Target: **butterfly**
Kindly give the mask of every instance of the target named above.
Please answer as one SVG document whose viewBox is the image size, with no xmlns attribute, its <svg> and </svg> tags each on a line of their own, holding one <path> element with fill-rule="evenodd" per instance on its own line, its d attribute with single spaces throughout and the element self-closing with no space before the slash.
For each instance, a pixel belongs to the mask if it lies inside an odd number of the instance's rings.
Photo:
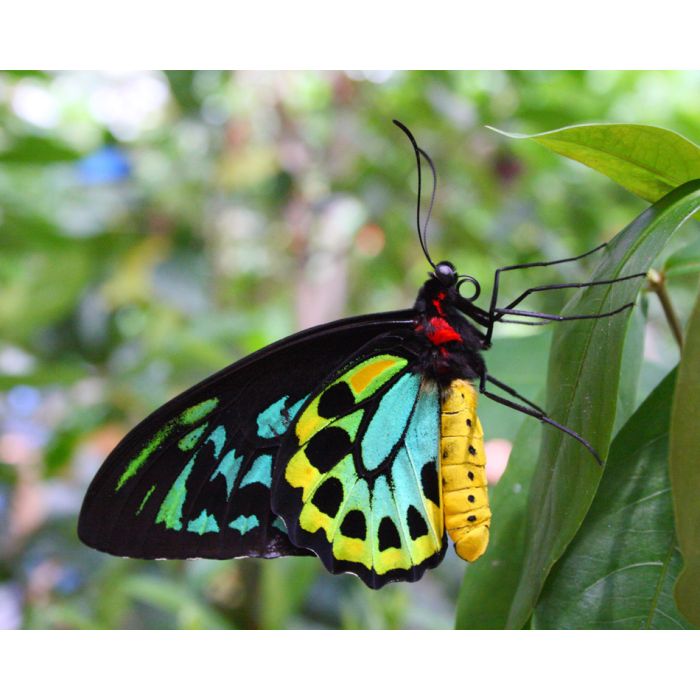
<svg viewBox="0 0 700 700">
<path fill-rule="evenodd" d="M 435 166 L 403 123 L 395 122 L 411 140 L 418 168 L 417 228 L 420 243 L 431 270 L 411 309 L 347 318 L 297 333 L 232 364 L 166 403 L 127 434 L 105 461 L 89 487 L 79 516 L 78 535 L 85 544 L 110 554 L 140 558 L 236 558 L 316 555 L 330 573 L 352 572 L 374 590 L 392 581 L 415 581 L 442 561 L 450 537 L 459 556 L 470 563 L 480 557 L 488 545 L 491 516 L 487 492 L 483 431 L 477 413 L 478 393 L 564 431 L 598 457 L 586 439 L 548 417 L 545 411 L 487 372 L 482 353 L 490 347 L 494 325 L 510 315 L 540 318 L 514 322 L 535 323 L 572 319 L 516 309 L 529 290 L 509 305 L 497 305 L 499 274 L 509 269 L 539 265 L 529 264 L 497 269 L 491 303 L 487 309 L 476 305 L 481 286 L 471 275 L 460 275 L 448 260 L 435 264 L 427 251 L 426 231 L 435 195 Z M 421 159 L 427 160 L 433 175 L 433 190 L 425 225 L 421 225 Z M 463 284 L 472 284 L 472 295 L 462 295 Z"/>
</svg>

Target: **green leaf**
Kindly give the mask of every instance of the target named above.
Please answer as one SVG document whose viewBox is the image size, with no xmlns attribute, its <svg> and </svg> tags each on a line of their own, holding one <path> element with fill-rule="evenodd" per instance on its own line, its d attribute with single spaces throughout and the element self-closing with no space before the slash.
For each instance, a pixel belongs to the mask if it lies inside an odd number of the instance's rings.
<svg viewBox="0 0 700 700">
<path fill-rule="evenodd" d="M 564 555 L 554 567 L 533 615 L 533 627 L 552 629 L 675 629 L 688 627 L 674 603 L 671 589 L 682 564 L 675 535 L 668 465 L 670 413 L 675 379 L 673 371 L 653 392 L 625 425 L 613 442 L 607 466 L 595 498 L 584 523 Z"/>
<path fill-rule="evenodd" d="M 261 595 L 259 615 L 262 629 L 283 629 L 291 627 L 292 618 L 300 613 L 300 610 L 321 570 L 317 559 L 302 557 L 288 557 L 264 562 L 264 566 L 260 567 L 261 585 Z M 285 586 L 280 586 L 280 581 L 286 581 Z"/>
<path fill-rule="evenodd" d="M 522 425 L 516 437 L 506 471 L 498 483 L 490 490 L 492 516 L 489 546 L 484 555 L 477 561 L 467 566 L 457 604 L 456 629 L 504 629 L 513 597 L 517 588 L 525 549 L 525 527 L 529 489 L 536 462 L 541 430 L 537 422 L 527 419 Z"/>
<path fill-rule="evenodd" d="M 700 626 L 700 510 L 698 506 L 698 495 L 700 491 L 700 432 L 698 428 L 698 417 L 700 413 L 700 295 L 698 297 L 688 324 L 679 368 L 678 381 L 672 410 L 670 448 L 670 470 L 677 534 L 684 562 L 684 567 L 678 579 L 674 593 L 677 604 L 684 616 L 696 626 Z"/>
<path fill-rule="evenodd" d="M 30 165 L 46 165 L 60 162 L 73 161 L 80 158 L 81 154 L 65 144 L 55 139 L 26 134 L 14 140 L 8 148 L 0 151 L 0 161 L 7 164 Z"/>
<path fill-rule="evenodd" d="M 37 329 L 63 318 L 74 311 L 93 272 L 90 260 L 75 246 L 67 245 L 65 250 L 51 252 L 40 250 L 30 251 L 21 256 L 6 256 L 0 259 L 0 283 L 4 292 L 0 297 L 0 329 L 3 339 L 21 343 L 36 333 Z"/>
<path fill-rule="evenodd" d="M 70 358 L 65 361 L 56 360 L 43 364 L 26 374 L 0 374 L 0 391 L 6 391 L 19 384 L 40 387 L 48 385 L 68 385 L 85 378 L 88 371 L 84 363 L 74 358 Z"/>
<path fill-rule="evenodd" d="M 497 485 L 490 490 L 492 515 L 491 540 L 487 551 L 482 558 L 467 567 L 458 601 L 456 625 L 457 629 L 501 629 L 505 627 L 521 573 L 525 549 L 525 529 L 529 488 L 537 461 L 540 433 L 539 426 L 531 419 L 525 419 L 515 440 L 506 472 Z M 642 362 L 645 319 L 641 309 L 635 309 L 625 342 L 617 412 L 618 422 L 624 422 L 632 413 L 634 409 Z M 524 346 L 520 355 L 527 355 L 528 349 Z M 482 416 L 484 401 L 479 410 Z M 531 397 L 538 394 L 524 392 Z"/>
<path fill-rule="evenodd" d="M 546 331 L 526 337 L 499 337 L 487 354 L 489 373 L 501 381 L 514 387 L 524 396 L 531 397 L 543 395 L 546 378 L 544 370 L 547 364 L 551 334 Z M 486 440 L 498 437 L 513 441 L 523 420 L 523 416 L 493 401 L 481 400 L 478 408 L 481 421 L 486 428 Z M 518 363 L 513 362 L 514 357 L 518 357 Z"/>
<path fill-rule="evenodd" d="M 531 488 L 528 522 L 528 538 L 523 572 L 509 618 L 508 626 L 521 628 L 529 618 L 552 566 L 561 556 L 579 528 L 592 502 L 602 474 L 600 467 L 582 445 L 557 430 L 547 428 L 544 432 L 538 468 Z M 558 324 L 553 337 L 548 376 L 549 416 L 588 439 L 602 457 L 606 456 L 614 425 L 624 341 L 630 317 L 628 312 L 597 320 L 575 321 Z M 611 241 L 602 260 L 592 277 L 593 281 L 607 280 L 647 270 L 675 230 L 700 208 L 700 181 L 696 180 L 681 186 L 647 209 Z M 565 316 L 607 313 L 635 298 L 644 282 L 642 277 L 620 283 L 580 289 L 563 311 Z"/>
<path fill-rule="evenodd" d="M 665 277 L 675 277 L 688 274 L 697 274 L 700 270 L 700 239 L 695 239 L 689 244 L 672 253 L 664 262 L 662 271 Z"/>
<path fill-rule="evenodd" d="M 700 148 L 695 143 L 672 131 L 658 127 L 633 124 L 591 124 L 564 128 L 532 135 L 513 134 L 495 129 L 498 133 L 514 138 L 534 140 L 557 153 L 582 163 L 600 172 L 627 189 L 650 202 L 654 202 L 679 185 L 700 177 Z"/>
<path fill-rule="evenodd" d="M 229 626 L 226 620 L 206 605 L 205 601 L 198 598 L 193 591 L 188 588 L 186 581 L 170 581 L 163 578 L 149 575 L 134 575 L 126 578 L 122 584 L 122 592 L 132 599 L 177 616 L 178 626 L 185 629 L 225 629 Z"/>
<path fill-rule="evenodd" d="M 617 433 L 634 412 L 637 405 L 637 396 L 643 360 L 644 339 L 646 323 L 646 315 L 639 304 L 632 311 L 624 343 L 622 355 L 620 383 L 617 395 L 617 404 L 613 434 Z"/>
</svg>

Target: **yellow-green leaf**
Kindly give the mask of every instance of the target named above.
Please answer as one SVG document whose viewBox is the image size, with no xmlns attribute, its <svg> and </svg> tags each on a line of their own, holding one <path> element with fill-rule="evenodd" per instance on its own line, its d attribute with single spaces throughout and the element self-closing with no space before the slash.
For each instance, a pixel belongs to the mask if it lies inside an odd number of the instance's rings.
<svg viewBox="0 0 700 700">
<path fill-rule="evenodd" d="M 660 127 L 632 124 L 589 124 L 564 128 L 532 135 L 521 135 L 493 129 L 507 137 L 534 140 L 557 153 L 582 163 L 600 172 L 632 192 L 652 203 L 679 185 L 700 177 L 700 148 L 696 144 L 675 132 Z"/>
<path fill-rule="evenodd" d="M 670 441 L 670 470 L 677 534 L 684 562 L 684 567 L 677 581 L 674 593 L 678 607 L 684 616 L 696 626 L 700 626 L 700 433 L 697 426 L 700 413 L 700 297 L 699 295 L 687 327 L 686 336 L 680 364 L 672 414 Z"/>
</svg>

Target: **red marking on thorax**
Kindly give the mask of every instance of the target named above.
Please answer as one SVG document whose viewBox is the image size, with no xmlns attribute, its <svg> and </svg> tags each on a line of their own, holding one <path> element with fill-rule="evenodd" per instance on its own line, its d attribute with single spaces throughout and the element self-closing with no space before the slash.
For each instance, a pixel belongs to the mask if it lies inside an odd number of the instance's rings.
<svg viewBox="0 0 700 700">
<path fill-rule="evenodd" d="M 437 312 L 437 316 L 428 318 L 426 324 L 418 323 L 415 328 L 417 332 L 424 333 L 432 344 L 439 347 L 440 351 L 443 356 L 447 356 L 447 350 L 442 346 L 447 343 L 452 342 L 464 343 L 462 337 L 450 324 L 446 319 L 442 304 L 446 297 L 446 293 L 441 291 L 437 295 L 431 302 Z"/>
<path fill-rule="evenodd" d="M 433 304 L 439 316 L 443 317 L 444 313 L 441 302 L 445 299 L 445 292 L 439 292 L 437 298 L 432 300 L 432 304 Z"/>
<path fill-rule="evenodd" d="M 462 343 L 462 339 L 459 333 L 444 319 L 439 317 L 431 320 L 430 324 L 432 328 L 428 330 L 427 336 L 434 345 L 441 345 L 454 341 Z"/>
</svg>

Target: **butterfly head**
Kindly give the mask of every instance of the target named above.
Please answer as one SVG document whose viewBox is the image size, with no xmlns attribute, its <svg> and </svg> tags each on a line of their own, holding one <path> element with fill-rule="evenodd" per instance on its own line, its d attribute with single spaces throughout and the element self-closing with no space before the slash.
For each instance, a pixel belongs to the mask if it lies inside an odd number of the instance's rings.
<svg viewBox="0 0 700 700">
<path fill-rule="evenodd" d="M 442 261 L 436 265 L 433 273 L 434 277 L 446 287 L 452 287 L 457 283 L 458 277 L 456 270 L 453 264 L 448 261 Z"/>
<path fill-rule="evenodd" d="M 448 261 L 443 261 L 435 265 L 432 275 L 433 278 L 449 291 L 471 302 L 475 301 L 479 296 L 481 291 L 480 285 L 476 279 L 469 275 L 459 275 L 454 265 Z M 462 294 L 461 287 L 465 282 L 469 282 L 473 287 L 473 292 L 471 296 L 467 297 Z"/>
</svg>

